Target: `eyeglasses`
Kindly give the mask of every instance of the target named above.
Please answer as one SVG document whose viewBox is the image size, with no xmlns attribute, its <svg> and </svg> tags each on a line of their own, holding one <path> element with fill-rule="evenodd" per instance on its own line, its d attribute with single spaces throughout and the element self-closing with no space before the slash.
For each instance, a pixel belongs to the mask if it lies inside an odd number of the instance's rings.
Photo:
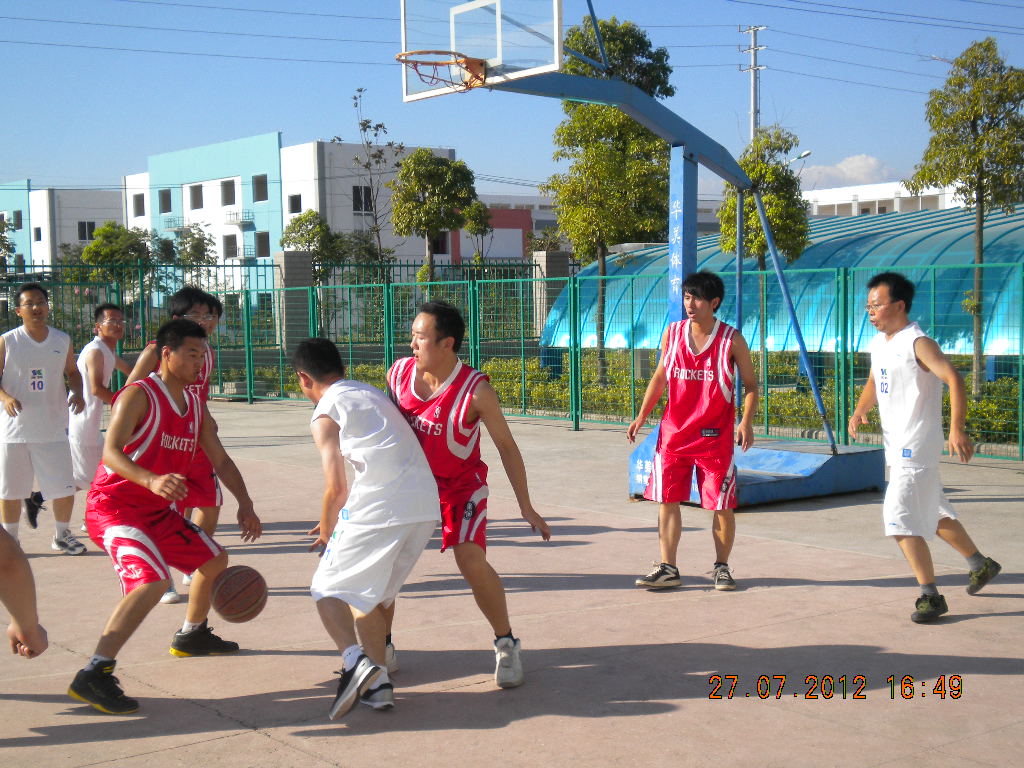
<svg viewBox="0 0 1024 768">
<path fill-rule="evenodd" d="M 118 327 L 122 327 L 126 325 L 126 321 L 122 320 L 118 320 L 106 319 L 99 324 L 106 325 Z"/>
<path fill-rule="evenodd" d="M 28 302 L 20 303 L 19 306 L 28 309 L 32 309 L 46 307 L 49 305 L 47 300 L 42 301 L 34 302 Z"/>
<path fill-rule="evenodd" d="M 184 315 L 184 317 L 198 323 L 208 322 L 214 320 L 219 320 L 219 316 L 214 314 L 202 314 L 191 313 Z"/>
<path fill-rule="evenodd" d="M 876 304 L 865 304 L 865 308 L 867 312 L 871 313 L 879 311 L 882 308 L 888 306 L 895 302 L 886 302 L 888 303 Z"/>
</svg>

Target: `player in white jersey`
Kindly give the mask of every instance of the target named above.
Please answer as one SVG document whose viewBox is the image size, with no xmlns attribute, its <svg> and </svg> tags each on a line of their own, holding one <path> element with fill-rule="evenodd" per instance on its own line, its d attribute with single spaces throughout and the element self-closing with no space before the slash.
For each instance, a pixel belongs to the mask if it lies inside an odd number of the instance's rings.
<svg viewBox="0 0 1024 768">
<path fill-rule="evenodd" d="M 867 423 L 867 414 L 877 402 L 890 477 L 883 504 L 884 533 L 896 539 L 922 590 L 910 619 L 919 623 L 932 621 L 949 611 L 944 597 L 936 589 L 933 561 L 927 542 L 937 535 L 967 559 L 969 573 L 968 594 L 974 595 L 1000 572 L 1000 564 L 980 553 L 967 533 L 942 490 L 938 467 L 944 441 L 942 430 L 942 383 L 950 387 L 951 419 L 948 443 L 950 454 L 966 464 L 975 450 L 965 430 L 966 396 L 962 379 L 938 346 L 909 317 L 915 286 L 900 273 L 885 272 L 870 278 L 867 309 L 870 319 L 879 333 L 870 343 L 871 372 L 847 428 L 855 439 L 858 428 Z"/>
<path fill-rule="evenodd" d="M 34 476 L 44 497 L 52 500 L 56 531 L 51 546 L 53 550 L 73 555 L 83 554 L 86 550 L 70 531 L 69 524 L 73 505 L 74 483 L 68 436 L 68 408 L 77 413 L 84 407 L 81 376 L 76 365 L 68 335 L 48 325 L 49 311 L 48 292 L 36 282 L 20 286 L 15 297 L 22 325 L 0 336 L 0 493 L 3 528 L 17 540 L 23 498 L 30 496 Z"/>
<path fill-rule="evenodd" d="M 301 341 L 292 356 L 302 392 L 316 405 L 310 426 L 321 457 L 325 483 L 320 522 L 310 533 L 318 537 L 310 549 L 323 549 L 310 589 L 322 621 L 344 660 L 337 694 L 328 715 L 333 720 L 345 714 L 357 699 L 376 710 L 393 708 L 393 692 L 386 667 L 387 612 L 430 538 L 437 524 L 439 504 L 437 485 L 423 451 L 405 418 L 383 392 L 369 385 L 344 379 L 344 368 L 336 346 L 327 339 L 318 338 Z M 356 471 L 351 487 L 347 482 L 345 467 L 346 458 Z"/>
</svg>

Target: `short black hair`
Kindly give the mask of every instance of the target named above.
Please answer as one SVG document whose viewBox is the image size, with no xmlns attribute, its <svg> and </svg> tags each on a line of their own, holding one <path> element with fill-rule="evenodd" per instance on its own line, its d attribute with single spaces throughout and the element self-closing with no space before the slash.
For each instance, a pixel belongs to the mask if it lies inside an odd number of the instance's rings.
<svg viewBox="0 0 1024 768">
<path fill-rule="evenodd" d="M 46 300 L 48 301 L 48 292 L 43 286 L 36 282 L 29 282 L 21 285 L 18 289 L 16 295 L 16 303 L 20 304 L 23 292 L 34 290 L 41 292 Z"/>
<path fill-rule="evenodd" d="M 421 305 L 418 310 L 419 313 L 430 314 L 434 319 L 436 328 L 440 338 L 452 337 L 454 341 L 453 352 L 458 353 L 465 335 L 465 323 L 458 309 L 449 303 L 442 301 L 430 301 Z"/>
<path fill-rule="evenodd" d="M 162 324 L 156 333 L 156 347 L 158 355 L 162 356 L 163 347 L 169 348 L 172 352 L 176 350 L 189 338 L 199 338 L 205 340 L 207 335 L 204 329 L 197 323 L 186 318 L 176 318 Z"/>
<path fill-rule="evenodd" d="M 113 303 L 108 302 L 99 305 L 95 308 L 93 313 L 94 317 L 94 321 L 98 323 L 101 319 L 104 312 L 110 310 L 124 313 L 121 307 Z"/>
<path fill-rule="evenodd" d="M 332 376 L 345 376 L 345 368 L 339 350 L 333 342 L 327 339 L 318 337 L 304 339 L 298 343 L 292 355 L 292 364 L 295 370 L 306 373 L 315 380 L 320 381 Z"/>
<path fill-rule="evenodd" d="M 891 300 L 904 302 L 906 313 L 910 312 L 916 288 L 913 283 L 901 273 L 889 271 L 877 274 L 868 281 L 868 290 L 873 289 L 881 285 L 887 286 Z"/>
<path fill-rule="evenodd" d="M 199 304 L 208 306 L 213 314 L 219 317 L 223 315 L 223 305 L 217 297 L 194 286 L 186 286 L 169 297 L 167 306 L 169 314 L 173 317 L 184 317 L 194 305 Z"/>
<path fill-rule="evenodd" d="M 685 278 L 682 285 L 682 290 L 684 294 L 688 293 L 697 298 L 709 302 L 715 298 L 719 300 L 719 308 L 724 299 L 725 291 L 724 283 L 718 275 L 705 269 L 698 272 L 692 273 Z"/>
</svg>

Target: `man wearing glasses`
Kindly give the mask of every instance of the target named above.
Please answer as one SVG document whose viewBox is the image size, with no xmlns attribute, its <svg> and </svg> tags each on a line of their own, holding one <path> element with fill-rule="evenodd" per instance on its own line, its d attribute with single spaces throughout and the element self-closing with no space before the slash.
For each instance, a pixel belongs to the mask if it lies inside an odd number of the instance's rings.
<svg viewBox="0 0 1024 768">
<path fill-rule="evenodd" d="M 936 343 L 909 316 L 916 288 L 902 273 L 884 272 L 870 278 L 867 310 L 871 324 L 880 332 L 870 343 L 871 372 L 847 428 L 853 438 L 876 402 L 879 408 L 886 459 L 891 471 L 882 507 L 885 535 L 895 538 L 922 589 L 910 619 L 917 623 L 932 622 L 949 611 L 944 597 L 937 591 L 932 556 L 927 542 L 937 535 L 966 559 L 969 571 L 967 593 L 973 596 L 1001 571 L 999 563 L 981 554 L 958 519 L 943 491 L 938 468 L 944 443 L 942 413 L 943 383 L 949 387 L 951 408 L 948 444 L 950 453 L 966 464 L 974 454 L 974 447 L 965 430 L 966 398 L 963 380 Z"/>
<path fill-rule="evenodd" d="M 3 528 L 17 541 L 22 500 L 30 495 L 34 476 L 44 497 L 52 500 L 55 528 L 51 549 L 71 555 L 82 555 L 87 549 L 70 531 L 69 524 L 73 506 L 74 481 L 68 437 L 68 407 L 76 414 L 84 408 L 82 378 L 76 366 L 69 335 L 48 325 L 49 312 L 48 293 L 37 283 L 27 283 L 18 288 L 16 311 L 23 325 L 0 336 L 0 493 Z"/>
</svg>

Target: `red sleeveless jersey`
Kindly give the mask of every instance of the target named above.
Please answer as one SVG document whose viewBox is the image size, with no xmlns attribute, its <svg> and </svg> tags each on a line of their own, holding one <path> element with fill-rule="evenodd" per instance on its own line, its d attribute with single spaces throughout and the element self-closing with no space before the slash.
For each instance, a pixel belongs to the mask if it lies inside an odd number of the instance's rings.
<svg viewBox="0 0 1024 768">
<path fill-rule="evenodd" d="M 186 405 L 185 412 L 181 414 L 161 379 L 154 373 L 148 377 L 129 384 L 114 396 L 115 400 L 130 387 L 139 387 L 146 395 L 150 403 L 146 414 L 124 447 L 124 453 L 139 466 L 161 475 L 172 473 L 187 475 L 189 467 L 195 458 L 202 421 L 202 403 L 194 392 L 184 390 Z M 116 507 L 126 506 L 138 511 L 157 511 L 172 506 L 170 502 L 147 489 L 113 472 L 101 463 L 98 468 L 89 493 L 89 502 L 100 501 Z"/>
<path fill-rule="evenodd" d="M 480 421 L 467 422 L 466 417 L 474 391 L 481 382 L 489 380 L 486 375 L 458 361 L 450 376 L 430 398 L 424 399 L 415 393 L 414 384 L 416 370 L 414 357 L 397 360 L 388 372 L 389 394 L 412 427 L 424 451 L 432 472 L 441 485 L 456 485 L 459 479 L 487 469 L 480 456 Z"/>
<path fill-rule="evenodd" d="M 186 389 L 194 393 L 200 398 L 200 402 L 204 403 L 209 400 L 209 389 L 212 373 L 215 369 L 215 354 L 211 345 L 207 339 L 207 342 L 202 367 L 195 381 L 185 387 Z M 158 362 L 156 373 L 160 372 L 160 363 Z M 155 344 L 155 340 L 149 343 Z"/>
<path fill-rule="evenodd" d="M 662 362 L 666 373 L 668 398 L 660 428 L 658 451 L 683 456 L 732 455 L 735 419 L 734 378 L 731 349 L 735 328 L 718 320 L 704 348 L 695 354 L 688 344 L 691 320 L 673 322 L 669 325 Z"/>
</svg>

